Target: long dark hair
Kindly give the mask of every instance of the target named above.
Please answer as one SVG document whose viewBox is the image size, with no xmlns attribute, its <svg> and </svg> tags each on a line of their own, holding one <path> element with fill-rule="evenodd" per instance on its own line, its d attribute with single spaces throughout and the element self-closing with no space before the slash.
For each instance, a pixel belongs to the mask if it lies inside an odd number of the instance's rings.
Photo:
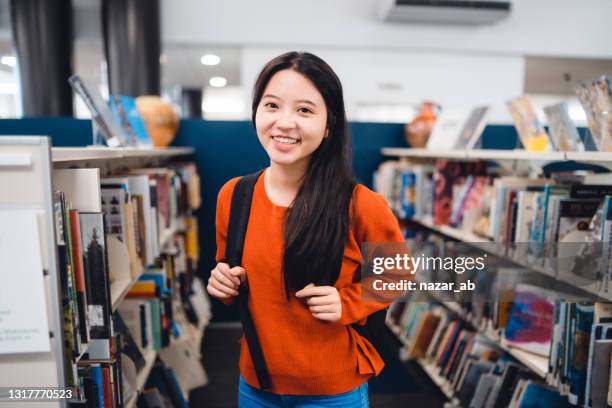
<svg viewBox="0 0 612 408">
<path fill-rule="evenodd" d="M 341 255 L 344 251 L 349 223 L 349 205 L 355 180 L 350 163 L 349 141 L 342 87 L 338 77 L 327 63 L 315 55 L 304 52 L 289 52 L 275 58 L 266 64 L 259 75 L 254 87 L 252 106 L 252 121 L 255 126 L 256 112 L 265 89 L 273 75 L 282 70 L 291 69 L 307 77 L 318 90 L 324 99 L 327 110 L 327 123 L 328 135 L 311 156 L 308 168 L 294 201 L 288 210 L 285 221 L 284 238 L 285 243 L 283 265 L 284 285 L 287 296 L 310 283 L 317 285 L 333 285 L 338 278 L 341 265 Z"/>
</svg>

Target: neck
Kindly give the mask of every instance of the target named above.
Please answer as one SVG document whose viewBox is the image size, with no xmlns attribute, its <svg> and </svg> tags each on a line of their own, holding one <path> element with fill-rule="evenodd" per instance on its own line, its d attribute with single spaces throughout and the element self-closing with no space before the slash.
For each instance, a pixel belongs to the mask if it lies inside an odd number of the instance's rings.
<svg viewBox="0 0 612 408">
<path fill-rule="evenodd" d="M 270 163 L 270 167 L 266 174 L 271 187 L 284 191 L 297 191 L 302 184 L 303 178 L 307 171 L 308 161 L 301 161 L 290 165 L 285 165 L 272 162 Z"/>
</svg>

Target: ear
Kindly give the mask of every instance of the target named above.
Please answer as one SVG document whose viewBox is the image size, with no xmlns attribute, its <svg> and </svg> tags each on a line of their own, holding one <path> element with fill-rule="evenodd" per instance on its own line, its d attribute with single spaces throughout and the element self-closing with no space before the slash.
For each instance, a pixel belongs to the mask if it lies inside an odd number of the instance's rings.
<svg viewBox="0 0 612 408">
<path fill-rule="evenodd" d="M 329 136 L 329 128 L 326 128 L 324 136 L 324 139 L 327 139 Z"/>
</svg>

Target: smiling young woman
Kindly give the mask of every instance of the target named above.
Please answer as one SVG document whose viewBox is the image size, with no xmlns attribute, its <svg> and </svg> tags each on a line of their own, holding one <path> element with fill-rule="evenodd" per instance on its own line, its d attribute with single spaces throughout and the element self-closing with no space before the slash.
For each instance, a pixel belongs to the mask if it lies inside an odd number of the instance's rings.
<svg viewBox="0 0 612 408">
<path fill-rule="evenodd" d="M 270 158 L 270 165 L 255 184 L 241 267 L 230 268 L 224 261 L 231 197 L 238 178 L 232 179 L 223 186 L 218 196 L 216 222 L 217 234 L 217 265 L 211 272 L 208 288 L 210 294 L 225 303 L 232 303 L 244 274 L 249 276 L 249 307 L 270 374 L 272 386 L 267 392 L 260 389 L 246 342 L 241 340 L 239 402 L 241 407 L 368 407 L 367 380 L 381 371 L 384 365 L 374 347 L 350 326 L 355 323 L 363 323 L 368 315 L 386 307 L 388 303 L 363 301 L 357 274 L 362 260 L 360 242 L 402 242 L 403 238 L 397 222 L 384 199 L 354 180 L 348 153 L 349 142 L 341 82 L 331 68 L 317 56 L 307 53 L 290 52 L 273 59 L 262 70 L 255 84 L 252 108 L 252 119 L 260 142 Z"/>
</svg>

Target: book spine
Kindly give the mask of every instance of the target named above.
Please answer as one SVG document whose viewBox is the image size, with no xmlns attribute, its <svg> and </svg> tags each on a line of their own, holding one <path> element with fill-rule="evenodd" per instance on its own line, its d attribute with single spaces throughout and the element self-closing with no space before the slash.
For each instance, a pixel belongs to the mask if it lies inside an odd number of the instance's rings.
<svg viewBox="0 0 612 408">
<path fill-rule="evenodd" d="M 74 270 L 76 285 L 78 311 L 79 315 L 79 324 L 81 332 L 81 342 L 88 343 L 90 339 L 90 334 L 89 320 L 87 314 L 88 299 L 87 298 L 82 255 L 79 218 L 79 214 L 77 210 L 70 210 L 69 214 L 70 216 L 71 246 L 72 263 L 74 266 Z"/>
</svg>

